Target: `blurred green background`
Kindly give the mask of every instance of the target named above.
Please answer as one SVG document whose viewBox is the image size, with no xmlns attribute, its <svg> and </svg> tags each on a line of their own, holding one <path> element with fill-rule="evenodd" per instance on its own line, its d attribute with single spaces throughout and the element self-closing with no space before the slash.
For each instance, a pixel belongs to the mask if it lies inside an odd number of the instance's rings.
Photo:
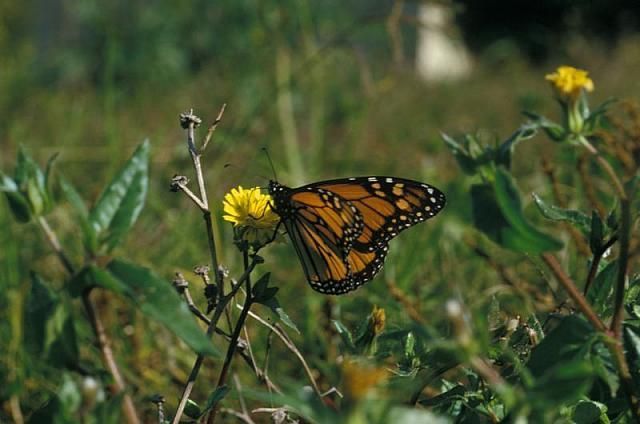
<svg viewBox="0 0 640 424">
<path fill-rule="evenodd" d="M 444 190 L 449 204 L 441 215 L 393 240 L 384 273 L 352 295 L 332 299 L 311 291 L 289 243 L 268 247 L 262 268 L 273 272 L 281 303 L 302 332 L 291 336 L 314 368 L 324 389 L 339 384 L 339 375 L 332 365 L 339 354 L 338 339 L 329 322 L 333 318 L 355 328 L 376 305 L 386 308 L 388 329 L 411 322 L 400 296 L 390 295 L 390 285 L 401 291 L 436 334 L 448 332 L 442 304 L 450 298 L 460 299 L 473 312 L 486 317 L 496 294 L 513 315 L 552 307 L 551 294 L 543 287 L 533 296 L 524 296 L 503 285 L 499 277 L 473 249 L 479 244 L 486 250 L 496 249 L 469 227 L 468 180 L 464 179 L 439 134 L 478 133 L 488 143 L 505 137 L 522 122 L 521 109 L 533 109 L 552 116 L 558 111 L 543 76 L 564 63 L 586 69 L 595 83 L 594 104 L 612 96 L 637 99 L 640 92 L 640 4 L 632 0 L 508 2 L 438 1 L 452 14 L 446 33 L 466 48 L 472 63 L 468 75 L 443 81 L 419 75 L 415 62 L 420 39 L 419 1 L 192 1 L 4 1 L 0 2 L 0 170 L 11 172 L 20 143 L 41 163 L 58 152 L 57 171 L 75 184 L 85 199 L 93 200 L 142 139 L 150 138 L 152 151 L 150 191 L 146 206 L 132 234 L 116 254 L 150 267 L 169 281 L 176 270 L 187 274 L 199 303 L 204 298 L 190 269 L 208 261 L 201 215 L 184 196 L 169 192 L 169 180 L 176 174 L 193 175 L 178 114 L 191 108 L 204 120 L 201 139 L 223 103 L 228 107 L 203 160 L 210 199 L 217 211 L 221 261 L 236 276 L 242 262 L 231 241 L 231 227 L 220 218 L 222 196 L 233 186 L 265 186 L 273 174 L 261 147 L 269 149 L 280 182 L 292 186 L 323 179 L 361 175 L 392 175 L 426 181 Z M 20 387 L 26 410 L 36 408 L 56 383 L 43 379 L 36 364 L 25 363 L 21 352 L 23 301 L 29 290 L 29 270 L 36 270 L 62 282 L 63 270 L 34 226 L 14 223 L 3 198 L 0 202 L 0 366 L 9 383 Z M 117 354 L 141 409 L 150 417 L 155 407 L 141 399 L 162 392 L 172 411 L 194 355 L 121 299 L 107 294 L 97 297 Z M 541 140 L 524 144 L 513 168 L 524 191 L 548 192 L 543 175 L 534 172 L 543 156 L 562 161 L 567 154 Z M 81 245 L 70 210 L 63 202 L 49 218 L 74 260 L 81 261 Z M 304 378 L 290 351 L 274 341 L 271 370 L 273 380 Z M 502 260 L 520 270 L 522 278 L 545 285 L 535 265 L 520 256 L 501 252 Z M 255 351 L 264 351 L 265 329 L 250 326 Z M 84 358 L 97 358 L 87 327 Z M 202 380 L 215 378 L 218 363 L 209 361 Z M 574 188 L 565 184 L 563 191 L 569 198 Z M 206 396 L 207 387 L 196 387 L 200 397 Z M 240 362 L 234 368 L 246 374 Z"/>
</svg>

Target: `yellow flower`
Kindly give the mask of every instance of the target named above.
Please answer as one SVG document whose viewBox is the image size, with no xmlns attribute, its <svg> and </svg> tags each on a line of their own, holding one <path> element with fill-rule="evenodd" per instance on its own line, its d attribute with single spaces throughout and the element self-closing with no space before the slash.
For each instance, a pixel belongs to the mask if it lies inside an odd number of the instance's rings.
<svg viewBox="0 0 640 424">
<path fill-rule="evenodd" d="M 381 382 L 388 378 L 388 371 L 362 361 L 357 361 L 350 359 L 346 359 L 342 367 L 342 372 L 344 380 L 344 387 L 346 394 L 350 399 L 359 400 L 363 398 L 371 392 Z"/>
<path fill-rule="evenodd" d="M 593 81 L 588 76 L 588 72 L 584 70 L 579 69 L 568 66 L 561 66 L 553 73 L 546 75 L 545 79 L 551 82 L 552 86 L 559 96 L 575 100 L 584 89 L 589 92 L 593 91 L 594 87 Z"/>
<path fill-rule="evenodd" d="M 262 244 L 271 238 L 274 230 L 280 219 L 270 206 L 272 199 L 269 195 L 262 194 L 259 187 L 248 189 L 238 186 L 225 195 L 223 202 L 223 209 L 225 213 L 223 219 L 233 223 L 235 228 L 239 231 L 243 238 L 250 243 Z"/>
<path fill-rule="evenodd" d="M 374 305 L 370 318 L 373 327 L 373 331 L 375 335 L 379 335 L 384 330 L 386 321 L 386 317 L 385 310 Z"/>
</svg>

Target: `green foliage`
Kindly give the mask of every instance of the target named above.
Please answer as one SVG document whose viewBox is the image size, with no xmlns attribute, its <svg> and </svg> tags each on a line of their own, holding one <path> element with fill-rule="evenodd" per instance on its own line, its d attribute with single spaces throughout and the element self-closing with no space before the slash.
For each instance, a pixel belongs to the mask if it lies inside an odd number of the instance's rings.
<svg viewBox="0 0 640 424">
<path fill-rule="evenodd" d="M 143 422 L 158 422 L 158 410 L 148 400 L 150 392 L 163 394 L 165 421 L 171 420 L 197 354 L 207 355 L 188 400 L 184 420 L 198 420 L 217 409 L 216 423 L 234 420 L 229 411 L 248 413 L 255 422 L 304 420 L 317 423 L 456 422 L 629 422 L 633 419 L 612 333 L 600 330 L 543 259 L 552 257 L 606 328 L 620 310 L 621 238 L 632 239 L 622 301 L 622 344 L 636 395 L 640 386 L 640 282 L 637 258 L 638 119 L 609 100 L 593 108 L 584 92 L 572 110 L 569 99 L 560 100 L 559 119 L 551 119 L 540 70 L 516 59 L 502 43 L 480 60 L 472 77 L 449 84 L 424 84 L 411 74 L 409 48 L 416 44 L 414 29 L 402 21 L 395 30 L 385 5 L 326 3 L 241 1 L 176 9 L 165 1 L 152 7 L 118 1 L 104 8 L 91 0 L 76 10 L 64 5 L 65 32 L 49 44 L 19 38 L 39 25 L 16 25 L 47 15 L 48 10 L 19 14 L 14 6 L 1 8 L 14 20 L 0 23 L 0 45 L 12 48 L 0 70 L 3 153 L 0 166 L 16 171 L 0 174 L 0 243 L 0 372 L 0 421 L 10 422 L 21 413 L 28 422 L 123 422 L 126 397 L 130 396 Z M 220 200 L 230 185 L 264 186 L 262 175 L 272 175 L 260 151 L 267 145 L 281 179 L 290 184 L 324 178 L 376 173 L 411 177 L 442 187 L 450 203 L 439 217 L 393 239 L 383 272 L 371 283 L 347 297 L 324 297 L 309 289 L 291 246 L 273 244 L 259 252 L 265 258 L 232 298 L 223 299 L 254 256 L 239 257 L 230 226 L 220 220 Z M 176 108 L 192 105 L 210 122 L 220 102 L 230 106 L 202 160 L 212 218 L 203 229 L 200 209 L 164 188 L 174 172 L 189 173 L 189 153 L 177 146 Z M 609 54 L 612 78 L 597 82 L 598 92 L 628 93 L 638 43 L 628 42 Z M 113 394 L 114 382 L 83 302 L 92 299 L 127 385 L 125 394 Z M 35 224 L 52 227 L 74 272 L 68 276 Z M 621 198 L 600 160 L 606 161 L 622 182 L 631 204 L 632 226 L 621 220 Z M 222 299 L 228 302 L 210 339 L 192 314 L 209 307 L 210 320 Z M 192 275 L 188 270 L 211 261 L 207 231 L 213 232 L 220 268 Z M 438 141 L 440 127 L 452 133 L 472 127 L 480 131 Z M 267 325 L 251 318 L 241 321 L 244 301 Z M 167 277 L 178 271 L 186 276 L 175 292 Z M 224 384 L 218 384 L 227 351 L 231 358 Z M 520 106 L 539 109 L 521 122 Z M 129 141 L 148 137 L 149 141 L 134 149 Z M 222 291 L 208 272 L 223 276 Z M 15 142 L 27 140 L 29 154 Z M 199 196 L 194 176 L 188 186 Z"/>
</svg>

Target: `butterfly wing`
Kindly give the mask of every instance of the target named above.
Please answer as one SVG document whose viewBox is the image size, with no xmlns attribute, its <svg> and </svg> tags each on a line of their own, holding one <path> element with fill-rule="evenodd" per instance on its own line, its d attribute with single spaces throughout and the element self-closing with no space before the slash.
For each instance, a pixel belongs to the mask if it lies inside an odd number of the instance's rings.
<svg viewBox="0 0 640 424">
<path fill-rule="evenodd" d="M 388 251 L 388 242 L 402 231 L 437 214 L 444 206 L 446 201 L 443 193 L 433 186 L 410 180 L 391 177 L 359 177 L 318 182 L 292 190 L 283 191 L 273 190 L 277 205 L 287 205 L 279 211 L 299 257 L 310 285 L 319 292 L 331 294 L 341 294 L 355 289 L 373 278 L 381 269 Z"/>
<path fill-rule="evenodd" d="M 433 217 L 444 208 L 446 201 L 444 194 L 436 188 L 428 184 L 401 178 L 376 176 L 378 177 L 362 177 L 325 181 L 314 185 L 338 195 L 349 202 L 357 208 L 363 219 L 364 225 L 363 231 L 354 243 L 354 247 L 362 251 L 371 251 L 382 250 L 386 253 L 386 248 L 388 241 L 406 229 L 425 220 Z"/>
<path fill-rule="evenodd" d="M 305 187 L 305 190 L 294 190 L 289 199 L 292 213 L 283 217 L 283 221 L 310 284 L 317 291 L 330 294 L 340 294 L 355 289 L 351 267 L 351 263 L 348 259 L 354 241 L 359 237 L 363 227 L 362 219 L 356 208 L 336 194 L 314 187 Z"/>
</svg>

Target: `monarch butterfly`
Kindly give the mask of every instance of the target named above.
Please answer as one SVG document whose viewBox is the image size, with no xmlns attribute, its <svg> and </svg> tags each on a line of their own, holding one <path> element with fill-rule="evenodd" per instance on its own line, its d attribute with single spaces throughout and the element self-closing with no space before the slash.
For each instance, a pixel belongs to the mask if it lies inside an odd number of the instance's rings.
<svg viewBox="0 0 640 424">
<path fill-rule="evenodd" d="M 434 216 L 446 205 L 445 195 L 438 189 L 428 184 L 394 177 L 372 176 L 322 181 L 296 188 L 289 188 L 272 180 L 269 184 L 269 193 L 273 199 L 272 209 L 281 219 L 298 255 L 308 281 L 313 289 L 322 293 L 338 295 L 354 290 L 374 277 L 381 269 L 388 251 L 388 242 L 403 230 Z"/>
</svg>

